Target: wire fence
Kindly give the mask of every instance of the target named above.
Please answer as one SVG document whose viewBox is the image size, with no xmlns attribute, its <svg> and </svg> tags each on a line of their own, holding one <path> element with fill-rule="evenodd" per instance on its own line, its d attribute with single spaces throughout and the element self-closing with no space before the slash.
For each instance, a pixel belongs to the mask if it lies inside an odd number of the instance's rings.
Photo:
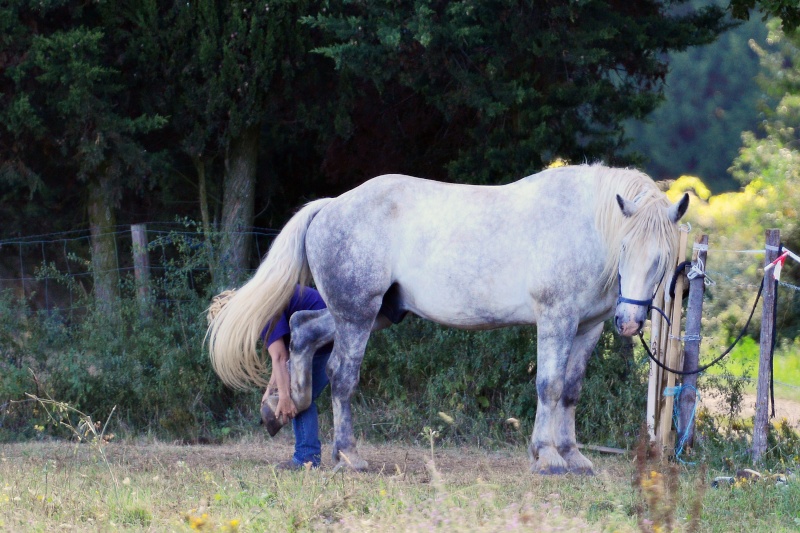
<svg viewBox="0 0 800 533">
<path fill-rule="evenodd" d="M 22 237 L 0 239 L 0 291 L 11 290 L 17 297 L 25 299 L 34 310 L 56 311 L 71 315 L 88 311 L 94 274 L 91 259 L 91 234 L 88 228 Z M 183 270 L 185 287 L 195 295 L 206 287 L 214 264 L 208 262 L 213 255 L 212 243 L 221 241 L 222 232 L 205 235 L 197 224 L 189 222 L 147 222 L 145 226 L 148 245 L 149 272 L 156 283 L 188 255 L 207 259 L 197 260 Z M 763 269 L 763 250 L 734 250 L 709 247 L 710 261 L 716 268 L 706 270 L 706 275 L 717 285 L 711 294 L 734 290 L 744 295 L 755 294 L 759 287 L 760 273 Z M 118 225 L 111 234 L 116 247 L 116 271 L 123 283 L 134 278 L 134 249 L 132 227 Z M 249 235 L 252 239 L 251 273 L 269 248 L 279 230 L 253 227 L 242 231 L 226 232 L 237 235 Z M 162 292 L 153 299 L 160 304 L 171 304 L 185 301 L 177 300 L 174 292 L 169 294 Z M 779 281 L 780 288 L 794 293 L 800 290 L 800 286 L 784 281 Z M 800 389 L 800 384 L 784 383 L 776 379 L 775 384 L 783 388 Z M 712 337 L 706 337 L 706 341 L 713 344 Z"/>
<path fill-rule="evenodd" d="M 57 285 L 66 278 L 75 281 L 86 291 L 90 290 L 93 273 L 91 266 L 91 235 L 89 229 L 78 229 L 30 236 L 0 239 L 0 290 L 11 289 L 19 296 L 35 298 L 38 308 L 52 309 L 65 307 L 63 287 Z M 208 239 L 219 238 L 220 232 L 207 236 L 203 234 L 195 224 L 187 222 L 146 222 L 149 247 L 150 270 L 157 276 L 165 271 L 176 254 L 177 241 L 195 248 L 208 246 Z M 756 262 L 757 266 L 762 267 L 756 256 L 765 253 L 763 249 L 730 250 L 710 247 L 709 252 L 713 254 L 724 254 L 729 274 L 717 268 L 706 270 L 708 277 L 716 281 L 723 281 L 739 289 L 757 291 L 758 282 L 746 282 L 741 275 L 734 279 L 729 273 L 733 271 L 744 272 Z M 134 270 L 130 226 L 116 226 L 112 233 L 116 247 L 117 272 L 121 277 L 132 275 Z M 253 240 L 253 266 L 265 254 L 278 230 L 252 227 L 241 231 L 231 231 L 227 234 L 250 235 Z M 784 281 L 779 281 L 780 286 L 793 292 L 800 291 L 800 286 Z M 208 271 L 210 266 L 195 265 L 195 271 Z M 731 261 L 731 254 L 742 257 L 741 261 Z"/>
<path fill-rule="evenodd" d="M 34 309 L 71 310 L 85 307 L 75 305 L 76 289 L 85 294 L 91 293 L 93 275 L 106 273 L 101 271 L 93 271 L 91 259 L 91 234 L 88 228 L 20 237 L 0 239 L 0 290 L 11 290 L 19 297 L 29 299 Z M 204 234 L 196 223 L 188 221 L 148 222 L 144 224 L 149 245 L 149 268 L 156 279 L 174 266 L 176 258 L 182 253 L 199 253 L 207 250 L 212 242 L 219 242 L 222 233 L 218 231 L 209 235 Z M 737 250 L 709 247 L 710 263 L 717 268 L 706 268 L 707 277 L 722 286 L 755 293 L 759 286 L 758 275 L 751 275 L 763 268 L 763 249 Z M 130 226 L 116 226 L 111 234 L 116 247 L 116 271 L 122 280 L 134 275 L 132 231 Z M 228 235 L 249 235 L 252 239 L 251 273 L 255 268 L 280 230 L 251 227 L 241 231 L 227 231 Z M 213 263 L 195 263 L 189 271 L 187 282 L 194 289 L 195 274 L 206 273 L 213 267 Z M 779 286 L 794 293 L 800 291 L 800 286 L 781 280 Z"/>
<path fill-rule="evenodd" d="M 24 298 L 36 309 L 69 311 L 86 308 L 86 305 L 76 305 L 77 291 L 90 294 L 94 275 L 108 272 L 93 270 L 91 258 L 91 232 L 87 229 L 81 229 L 20 237 L 0 239 L 0 291 L 11 290 L 17 297 Z M 206 236 L 195 224 L 183 222 L 150 222 L 145 224 L 148 246 L 149 270 L 156 279 L 175 266 L 181 255 L 210 252 L 210 243 L 219 241 L 223 233 L 218 231 Z M 122 280 L 133 277 L 134 269 L 132 230 L 130 226 L 116 226 L 113 232 L 101 236 L 113 235 L 117 266 L 114 270 Z M 249 235 L 252 239 L 251 273 L 269 247 L 278 230 L 252 227 L 239 231 L 227 231 L 226 235 Z M 187 284 L 194 289 L 195 274 L 210 271 L 212 264 L 197 262 L 188 269 Z"/>
<path fill-rule="evenodd" d="M 774 264 L 765 267 L 764 260 L 766 249 L 748 249 L 738 250 L 707 247 L 709 255 L 716 264 L 722 265 L 723 269 L 705 269 L 706 278 L 706 285 L 710 284 L 730 293 L 731 290 L 754 298 L 764 280 L 760 277 L 764 275 L 769 280 L 775 279 L 779 288 L 790 293 L 780 296 L 781 290 L 777 291 L 776 298 L 784 298 L 784 304 L 789 314 L 800 315 L 799 295 L 793 294 L 800 291 L 800 286 L 778 279 L 780 268 L 774 277 L 771 268 Z M 795 397 L 800 391 L 800 383 L 791 383 L 778 379 L 774 374 L 771 378 L 772 386 L 783 390 L 790 397 Z M 732 377 L 732 379 L 753 385 L 757 383 L 757 378 L 745 377 Z M 786 252 L 796 260 L 797 256 L 790 251 Z M 703 337 L 710 342 L 710 337 Z"/>
</svg>

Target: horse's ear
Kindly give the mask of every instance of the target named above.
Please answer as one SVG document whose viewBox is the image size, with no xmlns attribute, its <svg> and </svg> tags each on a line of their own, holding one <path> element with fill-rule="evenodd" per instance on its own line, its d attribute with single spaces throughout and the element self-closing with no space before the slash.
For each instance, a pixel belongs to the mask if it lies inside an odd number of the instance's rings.
<svg viewBox="0 0 800 533">
<path fill-rule="evenodd" d="M 616 198 L 617 202 L 622 212 L 625 217 L 629 217 L 633 215 L 636 211 L 637 207 L 633 202 L 626 200 L 617 193 Z"/>
<path fill-rule="evenodd" d="M 686 212 L 688 208 L 689 202 L 689 197 L 688 193 L 684 193 L 683 197 L 669 208 L 669 218 L 673 223 L 677 223 L 683 216 Z"/>
</svg>

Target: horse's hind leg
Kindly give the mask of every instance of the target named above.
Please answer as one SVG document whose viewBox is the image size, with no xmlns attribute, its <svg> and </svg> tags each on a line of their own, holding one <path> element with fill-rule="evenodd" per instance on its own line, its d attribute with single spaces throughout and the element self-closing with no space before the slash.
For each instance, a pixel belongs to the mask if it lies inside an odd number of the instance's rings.
<svg viewBox="0 0 800 533">
<path fill-rule="evenodd" d="M 316 310 L 298 311 L 290 317 L 291 341 L 289 348 L 290 356 L 289 366 L 290 382 L 290 393 L 298 412 L 305 411 L 312 403 L 312 359 L 317 350 L 333 340 L 334 327 L 332 318 L 327 309 Z M 271 436 L 275 435 L 284 424 L 283 420 L 278 420 L 275 415 L 279 400 L 277 389 L 267 388 L 262 398 L 261 405 L 261 414 L 262 420 Z"/>
<path fill-rule="evenodd" d="M 334 421 L 334 440 L 332 452 L 333 460 L 356 470 L 365 470 L 368 463 L 361 458 L 357 451 L 353 430 L 352 413 L 350 400 L 358 383 L 361 363 L 370 333 L 372 321 L 361 323 L 337 320 L 333 353 L 328 364 L 328 374 L 330 378 Z"/>
<path fill-rule="evenodd" d="M 593 464 L 577 448 L 575 429 L 575 409 L 580 396 L 586 367 L 603 329 L 603 322 L 577 335 L 573 341 L 566 370 L 564 389 L 556 410 L 556 417 L 555 438 L 558 451 L 567 463 L 568 472 L 587 475 L 593 475 Z"/>
<path fill-rule="evenodd" d="M 311 375 L 313 355 L 322 347 L 333 342 L 336 329 L 334 321 L 328 309 L 300 311 L 293 314 L 290 319 L 291 338 L 290 349 L 291 371 L 291 394 L 298 411 L 302 411 L 308 407 L 312 400 L 311 385 Z M 379 314 L 372 327 L 372 332 L 387 327 L 392 323 L 385 317 Z"/>
<path fill-rule="evenodd" d="M 310 406 L 312 399 L 312 385 L 311 380 L 313 355 L 322 347 L 333 341 L 335 331 L 334 320 L 327 309 L 300 311 L 293 314 L 290 319 L 291 340 L 289 349 L 291 366 L 290 370 L 291 396 L 299 413 Z"/>
</svg>

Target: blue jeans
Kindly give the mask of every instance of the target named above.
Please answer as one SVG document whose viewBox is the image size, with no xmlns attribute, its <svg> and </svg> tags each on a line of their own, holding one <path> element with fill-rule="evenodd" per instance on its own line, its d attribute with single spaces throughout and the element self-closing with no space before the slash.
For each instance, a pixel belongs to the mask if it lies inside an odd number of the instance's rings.
<svg viewBox="0 0 800 533">
<path fill-rule="evenodd" d="M 329 382 L 326 370 L 327 363 L 331 354 L 331 346 L 326 346 L 317 351 L 312 360 L 312 401 L 310 406 L 304 411 L 296 415 L 292 422 L 295 438 L 295 451 L 292 459 L 296 463 L 302 465 L 310 461 L 314 467 L 319 467 L 321 460 L 321 444 L 319 439 L 318 418 L 318 411 L 315 401 Z"/>
</svg>

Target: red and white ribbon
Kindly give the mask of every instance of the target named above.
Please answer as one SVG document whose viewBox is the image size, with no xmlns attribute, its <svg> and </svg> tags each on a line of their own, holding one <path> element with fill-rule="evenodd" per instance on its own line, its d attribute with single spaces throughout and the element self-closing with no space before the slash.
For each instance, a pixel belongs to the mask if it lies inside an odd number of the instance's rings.
<svg viewBox="0 0 800 533">
<path fill-rule="evenodd" d="M 789 250 L 784 248 L 782 254 L 765 267 L 765 273 L 772 269 L 774 279 L 779 281 L 781 273 L 782 268 L 788 256 L 800 264 L 800 257 L 795 254 Z"/>
</svg>

